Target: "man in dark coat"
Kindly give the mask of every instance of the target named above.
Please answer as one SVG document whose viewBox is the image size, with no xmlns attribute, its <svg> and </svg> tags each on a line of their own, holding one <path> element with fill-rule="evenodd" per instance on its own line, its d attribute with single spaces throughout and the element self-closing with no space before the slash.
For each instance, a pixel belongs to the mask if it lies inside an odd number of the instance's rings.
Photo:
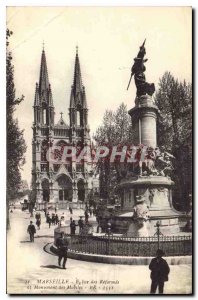
<svg viewBox="0 0 198 300">
<path fill-rule="evenodd" d="M 52 219 L 49 214 L 47 218 L 47 223 L 49 224 L 49 228 L 50 228 L 52 221 Z"/>
<path fill-rule="evenodd" d="M 32 221 L 30 221 L 30 225 L 28 226 L 27 231 L 29 233 L 30 237 L 30 241 L 33 242 L 34 242 L 34 235 L 36 232 L 35 226 L 34 226 Z"/>
<path fill-rule="evenodd" d="M 88 210 L 85 210 L 85 223 L 89 223 L 88 222 L 89 217 Z"/>
<path fill-rule="evenodd" d="M 40 230 L 41 220 L 39 219 L 36 220 L 37 229 Z"/>
<path fill-rule="evenodd" d="M 81 232 L 84 226 L 84 223 L 81 216 L 79 220 L 78 219 L 79 230 L 79 234 Z"/>
<path fill-rule="evenodd" d="M 170 269 L 166 261 L 162 257 L 164 254 L 163 250 L 159 249 L 158 249 L 156 253 L 156 257 L 152 259 L 150 265 L 149 264 L 149 268 L 151 271 L 151 280 L 152 280 L 150 293 L 153 294 L 155 294 L 158 286 L 159 289 L 159 294 L 163 294 L 164 284 L 165 281 L 168 281 L 168 275 L 170 271 Z"/>
<path fill-rule="evenodd" d="M 55 218 L 55 224 L 58 225 L 59 219 L 58 215 L 56 213 Z"/>
<path fill-rule="evenodd" d="M 61 262 L 63 258 L 63 269 L 66 269 L 67 254 L 68 248 L 68 242 L 66 238 L 64 236 L 64 232 L 61 232 L 61 236 L 57 239 L 56 244 L 56 245 L 58 249 L 58 262 L 59 266 L 61 266 Z"/>
<path fill-rule="evenodd" d="M 76 228 L 76 224 L 74 219 L 70 224 L 70 228 L 71 234 L 75 235 Z"/>
<path fill-rule="evenodd" d="M 53 212 L 51 220 L 52 225 L 55 225 L 55 214 Z"/>
<path fill-rule="evenodd" d="M 48 219 L 50 215 L 50 213 L 48 211 L 46 214 L 46 223 L 48 223 Z"/>
</svg>

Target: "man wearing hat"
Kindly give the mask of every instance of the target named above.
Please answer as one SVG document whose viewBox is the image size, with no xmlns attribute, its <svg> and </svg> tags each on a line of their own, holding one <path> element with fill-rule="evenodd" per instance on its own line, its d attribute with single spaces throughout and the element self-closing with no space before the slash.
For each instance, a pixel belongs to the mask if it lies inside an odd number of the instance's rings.
<svg viewBox="0 0 198 300">
<path fill-rule="evenodd" d="M 61 266 L 61 262 L 63 258 L 63 269 L 66 269 L 67 254 L 68 248 L 68 241 L 65 237 L 65 236 L 64 232 L 59 233 L 61 234 L 59 238 L 57 239 L 56 244 L 56 245 L 58 249 L 58 262 L 59 266 Z"/>
<path fill-rule="evenodd" d="M 27 229 L 28 234 L 29 232 L 30 238 L 30 242 L 34 242 L 34 235 L 36 232 L 35 226 L 34 225 L 32 221 L 30 221 L 30 223 Z"/>
<path fill-rule="evenodd" d="M 170 271 L 170 269 L 166 261 L 161 257 L 165 255 L 165 254 L 162 249 L 158 249 L 156 253 L 156 257 L 152 259 L 150 265 L 149 264 L 149 268 L 151 271 L 151 280 L 152 280 L 150 293 L 153 294 L 155 294 L 158 286 L 159 289 L 159 294 L 163 294 L 164 284 L 165 281 L 168 281 L 168 275 Z"/>
</svg>

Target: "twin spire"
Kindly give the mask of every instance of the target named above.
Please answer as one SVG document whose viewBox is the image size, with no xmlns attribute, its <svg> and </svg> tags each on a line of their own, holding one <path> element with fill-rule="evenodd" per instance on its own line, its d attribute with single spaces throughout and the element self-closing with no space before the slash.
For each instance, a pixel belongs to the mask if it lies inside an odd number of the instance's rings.
<svg viewBox="0 0 198 300">
<path fill-rule="evenodd" d="M 85 92 L 85 88 L 82 83 L 81 71 L 80 67 L 80 63 L 78 53 L 78 47 L 77 45 L 76 50 L 75 65 L 74 69 L 74 73 L 73 84 L 71 88 L 70 104 L 70 108 L 79 108 L 77 107 L 83 108 L 87 108 L 86 96 Z"/>
<path fill-rule="evenodd" d="M 49 82 L 47 67 L 46 57 L 45 55 L 44 46 L 43 48 L 41 58 L 40 72 L 39 83 L 40 84 L 36 83 L 35 99 L 34 104 L 35 106 L 39 106 L 43 104 L 44 103 L 50 107 L 53 107 L 53 101 L 52 97 L 51 86 Z"/>
<path fill-rule="evenodd" d="M 53 106 L 53 102 L 52 98 L 51 87 L 49 82 L 47 66 L 46 57 L 44 47 L 44 41 L 43 44 L 43 48 L 41 58 L 40 73 L 39 84 L 36 84 L 35 103 L 35 105 L 39 105 L 43 102 L 45 102 L 51 106 Z M 70 103 L 70 108 L 73 108 L 79 106 L 83 108 L 87 108 L 85 89 L 82 83 L 80 64 L 78 53 L 78 45 L 76 48 L 75 66 L 74 69 L 74 75 L 72 88 L 71 92 Z"/>
<path fill-rule="evenodd" d="M 39 92 L 41 93 L 47 91 L 47 90 L 49 87 L 49 81 L 47 67 L 46 58 L 44 49 L 44 47 L 42 51 L 41 62 L 40 71 L 39 88 Z"/>
</svg>

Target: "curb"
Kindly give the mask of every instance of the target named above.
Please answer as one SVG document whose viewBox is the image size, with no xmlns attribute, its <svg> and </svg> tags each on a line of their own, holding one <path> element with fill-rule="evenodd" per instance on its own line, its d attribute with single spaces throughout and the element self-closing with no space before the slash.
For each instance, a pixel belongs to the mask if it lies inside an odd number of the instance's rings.
<svg viewBox="0 0 198 300">
<path fill-rule="evenodd" d="M 110 264 L 134 265 L 149 265 L 150 262 L 153 257 L 136 257 L 128 256 L 130 257 L 122 256 L 111 256 L 92 254 L 82 253 L 78 252 L 74 252 L 68 249 L 68 253 L 67 257 L 71 259 L 79 260 L 84 261 L 101 263 Z M 165 257 L 166 260 L 169 265 L 192 264 L 192 256 L 168 256 L 170 257 Z M 47 253 L 52 255 L 57 256 L 56 249 L 53 245 L 53 243 L 49 243 L 44 246 L 43 250 Z"/>
</svg>

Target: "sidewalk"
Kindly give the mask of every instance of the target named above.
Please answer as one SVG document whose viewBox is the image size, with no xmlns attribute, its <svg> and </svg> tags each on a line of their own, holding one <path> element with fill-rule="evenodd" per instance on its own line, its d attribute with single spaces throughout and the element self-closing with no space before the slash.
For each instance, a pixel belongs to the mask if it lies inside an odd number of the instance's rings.
<svg viewBox="0 0 198 300">
<path fill-rule="evenodd" d="M 45 221 L 44 214 L 42 212 L 42 220 L 41 229 L 36 232 L 34 244 L 29 242 L 29 236 L 26 232 L 30 219 L 29 213 L 18 210 L 14 210 L 13 214 L 11 214 L 11 229 L 8 233 L 7 240 L 7 292 L 10 293 L 56 294 L 91 293 L 110 294 L 148 294 L 150 287 L 150 272 L 147 266 L 138 266 L 116 265 L 94 263 L 69 259 L 65 270 L 59 268 L 57 262 L 57 257 L 48 254 L 43 251 L 43 247 L 48 243 L 53 242 L 54 225 L 50 229 Z M 169 294 L 173 293 L 178 294 L 184 293 L 185 294 L 191 293 L 191 265 L 180 265 L 178 266 L 170 266 L 170 273 L 169 280 L 165 285 L 165 293 Z M 83 215 L 83 211 L 75 210 L 72 217 L 78 221 L 79 215 Z M 69 225 L 70 216 L 69 212 L 64 212 Z"/>
</svg>

